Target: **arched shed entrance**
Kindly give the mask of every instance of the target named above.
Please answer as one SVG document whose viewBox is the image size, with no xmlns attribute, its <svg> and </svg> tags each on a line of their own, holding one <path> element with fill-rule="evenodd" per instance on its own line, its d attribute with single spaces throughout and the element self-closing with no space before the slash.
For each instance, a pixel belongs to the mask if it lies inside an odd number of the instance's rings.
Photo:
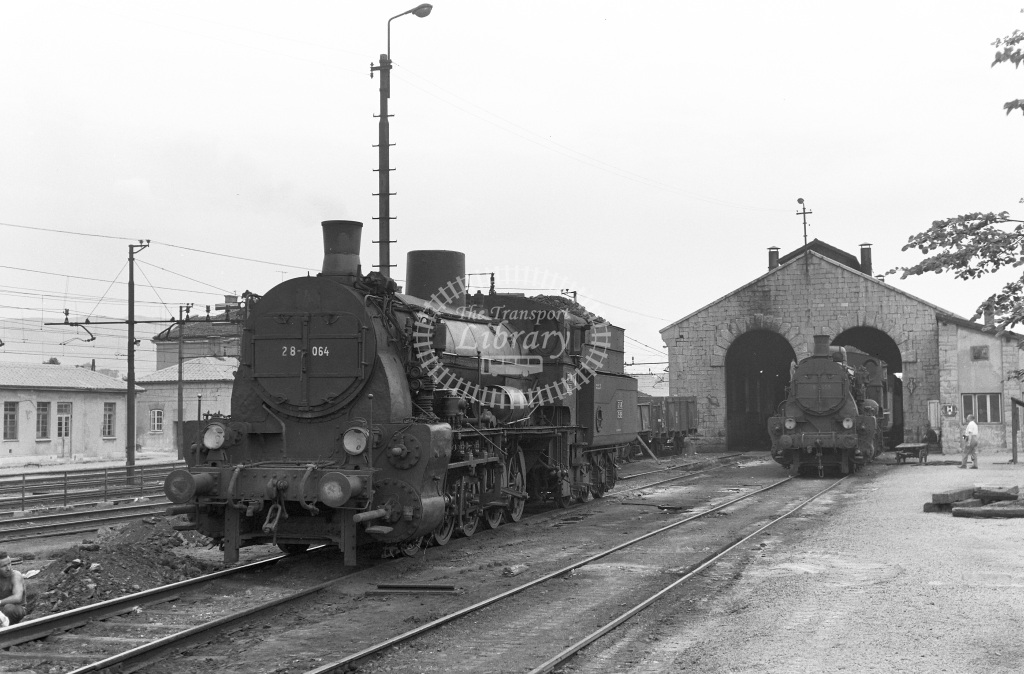
<svg viewBox="0 0 1024 674">
<path fill-rule="evenodd" d="M 767 420 L 785 398 L 790 375 L 790 366 L 796 359 L 794 349 L 782 335 L 769 330 L 752 330 L 737 337 L 730 345 L 725 358 L 726 396 L 726 441 L 728 449 L 770 449 L 770 440 L 767 430 Z"/>
</svg>

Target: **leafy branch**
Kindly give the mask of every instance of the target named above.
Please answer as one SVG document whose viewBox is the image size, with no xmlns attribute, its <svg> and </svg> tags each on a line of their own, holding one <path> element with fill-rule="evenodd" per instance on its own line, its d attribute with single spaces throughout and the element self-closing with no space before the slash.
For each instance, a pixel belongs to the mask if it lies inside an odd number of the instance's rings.
<svg viewBox="0 0 1024 674">
<path fill-rule="evenodd" d="M 1019 267 L 1024 265 L 1024 222 L 1010 219 L 1007 211 L 997 213 L 975 212 L 933 222 L 928 230 L 911 236 L 902 250 L 916 249 L 926 257 L 913 266 L 895 268 L 889 273 L 902 272 L 901 278 L 926 274 L 952 271 L 956 277 L 965 280 L 974 279 L 1007 267 Z M 1024 302 L 1021 294 L 1024 289 L 1024 275 L 1019 279 L 1009 282 L 998 292 L 986 299 L 976 310 L 973 320 L 991 310 L 997 318 L 996 326 L 1000 329 L 1007 329 L 1024 322 Z M 999 226 L 1014 223 L 1010 230 Z"/>
</svg>

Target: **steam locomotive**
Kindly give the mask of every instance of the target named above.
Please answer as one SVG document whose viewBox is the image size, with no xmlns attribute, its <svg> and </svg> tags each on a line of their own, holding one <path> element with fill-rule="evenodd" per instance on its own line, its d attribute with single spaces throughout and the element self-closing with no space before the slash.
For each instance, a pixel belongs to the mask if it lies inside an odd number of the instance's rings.
<svg viewBox="0 0 1024 674">
<path fill-rule="evenodd" d="M 406 293 L 379 271 L 363 275 L 358 259 L 362 223 L 349 221 L 323 222 L 324 260 L 321 274 L 284 281 L 261 296 L 246 293 L 240 362 L 233 387 L 230 415 L 186 423 L 184 433 L 192 440 L 185 457 L 187 467 L 170 472 L 164 484 L 173 514 L 186 515 L 186 525 L 221 543 L 226 563 L 237 562 L 241 546 L 272 543 L 293 554 L 319 543 L 338 544 L 348 565 L 357 564 L 357 543 L 368 538 L 409 555 L 429 544 L 444 545 L 455 535 L 471 536 L 479 529 L 521 520 L 527 499 L 548 500 L 558 505 L 602 495 L 616 483 L 615 455 L 638 436 L 637 380 L 623 374 L 622 331 L 577 308 L 547 299 L 491 292 L 466 298 L 464 254 L 452 251 L 415 251 L 408 253 Z"/>
<path fill-rule="evenodd" d="M 773 459 L 796 475 L 806 468 L 817 469 L 819 475 L 823 475 L 825 470 L 837 468 L 844 474 L 854 472 L 884 451 L 883 435 L 888 423 L 888 379 L 886 363 L 875 357 L 841 347 L 831 346 L 828 335 L 815 335 L 813 353 L 792 368 L 787 398 L 780 406 L 778 414 L 768 419 L 768 431 L 772 441 L 771 454 Z"/>
</svg>

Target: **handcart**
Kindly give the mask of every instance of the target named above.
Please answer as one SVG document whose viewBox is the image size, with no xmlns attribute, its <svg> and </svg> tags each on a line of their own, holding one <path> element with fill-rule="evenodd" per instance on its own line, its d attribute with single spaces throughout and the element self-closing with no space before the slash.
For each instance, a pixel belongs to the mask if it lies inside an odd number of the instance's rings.
<svg viewBox="0 0 1024 674">
<path fill-rule="evenodd" d="M 895 449 L 896 459 L 897 463 L 906 463 L 907 458 L 917 458 L 920 464 L 926 464 L 931 445 L 928 443 L 900 443 Z"/>
</svg>

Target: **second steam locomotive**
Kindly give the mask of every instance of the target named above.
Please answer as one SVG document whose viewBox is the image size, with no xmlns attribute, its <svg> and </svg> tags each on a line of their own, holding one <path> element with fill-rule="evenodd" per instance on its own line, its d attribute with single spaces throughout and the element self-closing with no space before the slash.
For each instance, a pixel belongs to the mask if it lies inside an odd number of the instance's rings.
<svg viewBox="0 0 1024 674">
<path fill-rule="evenodd" d="M 173 470 L 164 485 L 174 513 L 188 515 L 189 526 L 221 543 L 227 563 L 237 561 L 241 546 L 271 542 L 292 553 L 322 542 L 340 546 L 347 564 L 356 564 L 356 541 L 371 538 L 411 555 L 429 543 L 444 545 L 457 533 L 469 537 L 481 526 L 493 527 L 522 518 L 527 498 L 548 499 L 558 504 L 603 494 L 616 483 L 615 455 L 638 435 L 637 382 L 623 373 L 622 331 L 574 308 L 520 295 L 477 293 L 467 305 L 464 255 L 450 251 L 409 252 L 405 295 L 389 277 L 376 272 L 362 275 L 359 259 L 360 222 L 323 222 L 324 258 L 321 274 L 284 281 L 261 296 L 246 294 L 241 357 L 232 393 L 231 415 L 186 423 L 186 437 L 196 438 L 186 454 L 187 469 Z"/>
<path fill-rule="evenodd" d="M 855 471 L 884 451 L 883 435 L 888 419 L 887 367 L 884 361 L 856 351 L 849 351 L 844 347 L 830 346 L 828 335 L 814 335 L 814 352 L 794 367 L 787 398 L 781 405 L 778 414 L 768 419 L 768 431 L 771 438 L 771 457 L 795 475 L 805 468 L 816 469 L 820 476 L 826 468 L 838 468 L 843 474 Z"/>
</svg>

